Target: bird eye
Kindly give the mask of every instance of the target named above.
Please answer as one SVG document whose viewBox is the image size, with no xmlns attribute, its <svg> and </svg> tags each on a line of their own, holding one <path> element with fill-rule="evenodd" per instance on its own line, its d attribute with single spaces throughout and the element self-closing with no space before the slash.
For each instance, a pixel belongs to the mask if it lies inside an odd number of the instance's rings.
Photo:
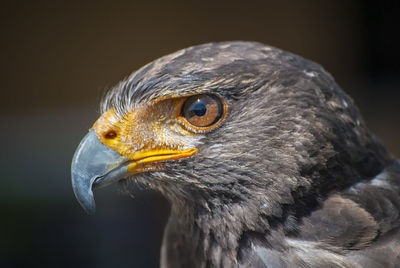
<svg viewBox="0 0 400 268">
<path fill-rule="evenodd" d="M 221 118 L 223 114 L 224 110 L 223 105 L 218 97 L 213 95 L 197 95 L 188 98 L 184 103 L 182 107 L 181 116 L 185 118 L 187 122 L 196 127 L 205 128 L 210 126 L 218 122 Z"/>
</svg>

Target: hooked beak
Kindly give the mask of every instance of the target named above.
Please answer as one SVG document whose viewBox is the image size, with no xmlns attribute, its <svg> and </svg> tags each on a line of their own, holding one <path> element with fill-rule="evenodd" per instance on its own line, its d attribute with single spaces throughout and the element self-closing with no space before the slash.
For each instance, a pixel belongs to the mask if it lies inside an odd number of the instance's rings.
<svg viewBox="0 0 400 268">
<path fill-rule="evenodd" d="M 153 170 L 157 170 L 157 166 L 153 164 L 160 161 L 171 160 L 190 156 L 197 152 L 196 148 L 184 150 L 153 149 L 137 152 L 129 158 L 124 156 L 103 144 L 98 138 L 95 131 L 91 130 L 83 139 L 79 145 L 74 155 L 71 168 L 72 178 L 72 184 L 73 190 L 78 201 L 88 214 L 94 214 L 96 209 L 95 202 L 93 195 L 93 189 L 100 188 L 108 185 L 134 174 L 152 170 L 150 166 L 153 166 Z M 146 169 L 142 167 L 148 165 Z"/>
<path fill-rule="evenodd" d="M 129 159 L 120 155 L 119 153 L 109 148 L 100 142 L 96 135 L 95 131 L 91 130 L 83 139 L 79 145 L 74 155 L 71 168 L 72 178 L 72 185 L 74 193 L 78 201 L 88 214 L 94 214 L 96 208 L 92 189 L 99 188 L 113 183 L 127 176 L 127 171 L 129 163 Z"/>
</svg>

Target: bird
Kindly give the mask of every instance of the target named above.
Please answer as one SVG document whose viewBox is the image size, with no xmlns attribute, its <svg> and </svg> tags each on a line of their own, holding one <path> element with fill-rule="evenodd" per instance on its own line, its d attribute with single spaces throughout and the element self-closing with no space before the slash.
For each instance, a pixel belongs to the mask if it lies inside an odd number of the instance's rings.
<svg viewBox="0 0 400 268">
<path fill-rule="evenodd" d="M 368 128 L 353 100 L 339 86 L 331 75 L 318 64 L 291 53 L 258 42 L 229 41 L 204 44 L 190 47 L 160 58 L 142 67 L 107 92 L 101 103 L 101 114 L 76 149 L 71 166 L 72 187 L 78 201 L 89 214 L 96 212 L 93 190 L 117 182 L 124 184 L 131 182 L 139 183 L 164 195 L 171 205 L 171 211 L 165 229 L 161 248 L 160 267 L 400 267 L 400 163 Z"/>
</svg>

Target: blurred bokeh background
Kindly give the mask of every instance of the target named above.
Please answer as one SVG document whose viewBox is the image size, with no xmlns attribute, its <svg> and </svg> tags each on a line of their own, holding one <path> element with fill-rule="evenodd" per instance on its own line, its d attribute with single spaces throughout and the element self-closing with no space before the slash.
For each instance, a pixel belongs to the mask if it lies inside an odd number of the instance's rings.
<svg viewBox="0 0 400 268">
<path fill-rule="evenodd" d="M 395 155 L 400 156 L 400 51 L 398 15 L 400 6 L 394 1 L 315 1 L 157 1 L 132 1 L 104 1 L 73 3 L 69 1 L 9 1 L 0 7 L 1 94 L 0 117 L 1 122 L 0 229 L 0 267 L 157 267 L 163 228 L 168 214 L 168 203 L 156 193 L 144 189 L 135 191 L 135 198 L 121 194 L 116 185 L 97 191 L 96 197 L 98 210 L 95 216 L 87 216 L 75 200 L 70 183 L 70 162 L 76 146 L 98 116 L 98 103 L 103 92 L 144 64 L 163 55 L 188 46 L 214 41 L 237 40 L 254 40 L 285 49 L 322 64 L 336 79 L 339 84 L 355 99 L 369 126 Z"/>
</svg>

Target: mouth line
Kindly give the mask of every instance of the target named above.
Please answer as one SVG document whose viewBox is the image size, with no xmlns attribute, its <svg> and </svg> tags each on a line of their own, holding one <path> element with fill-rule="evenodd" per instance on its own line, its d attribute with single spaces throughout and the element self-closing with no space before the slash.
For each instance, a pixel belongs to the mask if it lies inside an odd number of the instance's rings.
<svg viewBox="0 0 400 268">
<path fill-rule="evenodd" d="M 133 160 L 128 160 L 122 163 L 118 166 L 114 168 L 102 175 L 95 178 L 92 185 L 92 189 L 96 189 L 104 187 L 127 177 L 136 173 L 141 173 L 140 165 L 149 164 L 162 161 L 171 160 L 187 157 L 192 155 L 197 152 L 196 148 L 186 150 L 177 152 L 168 152 L 156 154 L 150 154 L 146 153 L 140 158 Z"/>
<path fill-rule="evenodd" d="M 92 189 L 96 189 L 101 188 L 107 186 L 124 178 L 125 177 L 121 177 L 121 175 L 126 175 L 126 171 L 128 166 L 135 161 L 131 161 L 129 160 L 114 168 L 102 175 L 95 178 L 92 184 Z"/>
</svg>

